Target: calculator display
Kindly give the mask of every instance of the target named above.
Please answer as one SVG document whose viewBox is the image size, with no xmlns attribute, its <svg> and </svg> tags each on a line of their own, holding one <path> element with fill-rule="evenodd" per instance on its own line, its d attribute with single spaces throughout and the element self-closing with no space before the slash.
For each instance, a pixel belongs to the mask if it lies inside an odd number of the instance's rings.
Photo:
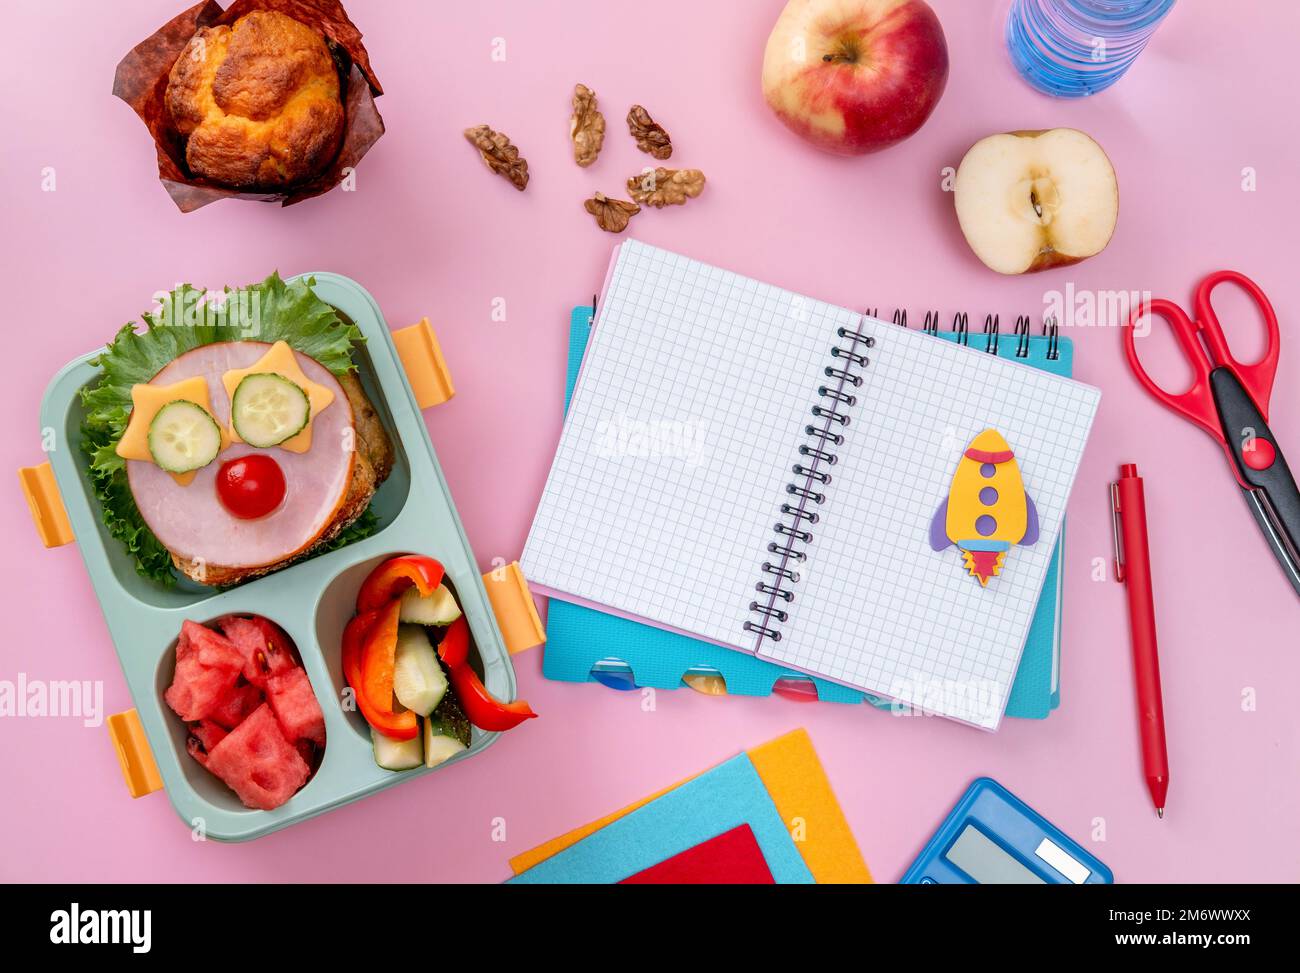
<svg viewBox="0 0 1300 973">
<path fill-rule="evenodd" d="M 947 860 L 980 884 L 1046 884 L 1045 880 L 1006 851 L 973 825 L 967 824 L 946 853 Z"/>
</svg>

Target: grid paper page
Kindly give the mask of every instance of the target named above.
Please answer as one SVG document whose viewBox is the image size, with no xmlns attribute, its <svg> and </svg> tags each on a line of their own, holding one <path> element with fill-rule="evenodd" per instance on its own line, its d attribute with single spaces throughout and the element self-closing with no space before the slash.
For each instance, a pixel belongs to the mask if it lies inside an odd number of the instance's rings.
<svg viewBox="0 0 1300 973">
<path fill-rule="evenodd" d="M 761 656 L 911 705 L 993 730 L 1000 722 L 1101 393 L 1087 385 L 883 322 L 864 318 L 858 330 L 877 339 L 830 485 L 823 521 L 816 527 L 781 642 L 763 641 Z M 936 553 L 929 545 L 930 520 L 947 496 L 956 465 L 971 440 L 987 427 L 997 429 L 1011 446 L 1040 519 L 1040 537 L 1033 546 L 1012 546 L 1001 571 L 984 588 L 966 572 L 955 546 Z"/>
<path fill-rule="evenodd" d="M 789 458 L 800 441 L 839 326 L 856 327 L 860 315 L 630 240 L 620 246 L 547 482 L 520 563 L 530 582 L 738 648 L 753 649 L 745 629 L 761 566 L 791 476 Z"/>
</svg>

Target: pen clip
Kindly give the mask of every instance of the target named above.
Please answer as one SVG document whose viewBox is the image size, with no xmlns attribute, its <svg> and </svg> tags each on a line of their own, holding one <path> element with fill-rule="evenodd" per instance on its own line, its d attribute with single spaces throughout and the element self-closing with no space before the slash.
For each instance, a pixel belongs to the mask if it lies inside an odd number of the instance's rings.
<svg viewBox="0 0 1300 973">
<path fill-rule="evenodd" d="M 1109 486 L 1111 501 L 1111 519 L 1115 576 L 1116 581 L 1123 582 L 1125 579 L 1123 550 L 1120 519 L 1121 515 L 1118 491 L 1118 483 L 1112 482 Z"/>
</svg>

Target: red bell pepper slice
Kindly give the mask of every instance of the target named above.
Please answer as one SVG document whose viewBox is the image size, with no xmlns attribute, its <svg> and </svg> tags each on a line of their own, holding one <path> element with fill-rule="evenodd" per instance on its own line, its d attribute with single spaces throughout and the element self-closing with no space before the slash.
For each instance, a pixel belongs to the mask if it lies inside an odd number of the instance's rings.
<svg viewBox="0 0 1300 973">
<path fill-rule="evenodd" d="M 394 557 L 382 563 L 366 578 L 357 596 L 357 612 L 362 613 L 376 610 L 397 598 L 408 588 L 414 585 L 423 597 L 432 594 L 442 581 L 445 573 L 443 565 L 434 558 L 416 555 Z"/>
<path fill-rule="evenodd" d="M 469 629 L 463 615 L 450 626 L 438 648 L 439 656 L 447 667 L 452 688 L 471 723 L 485 731 L 502 731 L 511 729 L 526 720 L 537 716 L 525 700 L 503 703 L 492 696 L 468 663 Z"/>
<path fill-rule="evenodd" d="M 437 649 L 439 657 L 451 672 L 468 666 L 469 628 L 463 615 L 450 625 Z"/>
<path fill-rule="evenodd" d="M 363 692 L 371 703 L 382 710 L 392 711 L 395 658 L 400 603 L 394 600 L 378 611 L 374 622 L 363 640 L 361 658 L 361 675 Z"/>
<path fill-rule="evenodd" d="M 364 689 L 363 666 L 364 649 L 380 617 L 380 612 L 370 612 L 357 615 L 349 621 L 344 631 L 342 643 L 342 664 L 345 678 L 353 690 L 358 707 L 368 724 L 381 733 L 393 739 L 404 740 L 413 739 L 419 732 L 416 714 L 408 710 L 397 713 L 391 712 L 391 686 L 389 696 L 390 703 L 382 708 L 373 704 Z"/>
<path fill-rule="evenodd" d="M 366 637 L 373 625 L 378 613 L 370 612 L 356 615 L 348 621 L 343 632 L 342 645 L 342 666 L 345 679 L 354 692 L 359 693 L 361 688 L 361 650 Z"/>
</svg>

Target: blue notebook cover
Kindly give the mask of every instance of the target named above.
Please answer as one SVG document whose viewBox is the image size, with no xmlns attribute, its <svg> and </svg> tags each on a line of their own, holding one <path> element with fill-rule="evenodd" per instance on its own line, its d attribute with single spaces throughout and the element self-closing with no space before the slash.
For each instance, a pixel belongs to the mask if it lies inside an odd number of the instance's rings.
<svg viewBox="0 0 1300 973">
<path fill-rule="evenodd" d="M 809 676 L 740 652 L 556 598 L 550 598 L 542 673 L 556 681 L 582 682 L 597 681 L 592 669 L 602 660 L 617 659 L 629 666 L 636 685 L 661 689 L 681 688 L 683 675 L 690 669 L 714 669 L 724 677 L 728 694 L 767 696 L 782 677 L 805 679 Z M 1059 649 L 1062 553 L 1064 533 L 1046 578 L 1006 710 L 1007 717 L 1044 719 L 1059 705 Z M 572 310 L 565 396 L 566 408 L 575 386 L 592 325 L 592 306 L 580 306 Z M 1059 338 L 1057 358 L 1048 358 L 1048 338 L 1029 338 L 1029 354 L 1020 358 L 1033 366 L 1067 376 L 1072 373 L 1072 342 Z M 891 703 L 835 683 L 811 677 L 820 701 L 851 703 L 867 702 L 886 709 Z M 998 357 L 1017 358 L 1018 343 L 1014 336 L 1003 336 L 997 344 Z M 937 338 L 955 341 L 962 337 L 954 332 L 938 332 Z M 982 333 L 969 336 L 970 343 L 983 346 L 987 339 Z"/>
</svg>

